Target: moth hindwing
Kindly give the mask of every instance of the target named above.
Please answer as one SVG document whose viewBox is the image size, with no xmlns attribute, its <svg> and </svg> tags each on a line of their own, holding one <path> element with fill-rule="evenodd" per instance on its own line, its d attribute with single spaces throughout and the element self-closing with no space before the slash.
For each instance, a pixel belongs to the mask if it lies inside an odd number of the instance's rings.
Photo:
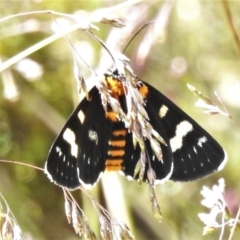
<svg viewBox="0 0 240 240">
<path fill-rule="evenodd" d="M 201 127 L 190 117 L 156 89 L 145 82 L 135 78 L 133 84 L 129 84 L 124 76 L 120 76 L 116 71 L 111 74 L 106 74 L 103 81 L 106 91 L 105 95 L 95 86 L 89 93 L 89 97 L 83 99 L 71 115 L 53 144 L 50 150 L 45 166 L 45 171 L 51 180 L 57 184 L 70 189 L 74 189 L 82 185 L 88 188 L 96 183 L 104 171 L 122 171 L 126 176 L 143 181 L 152 181 L 156 183 L 170 179 L 176 181 L 188 181 L 198 179 L 221 169 L 224 165 L 227 157 L 221 146 Z M 102 103 L 105 98 L 105 104 Z"/>
</svg>

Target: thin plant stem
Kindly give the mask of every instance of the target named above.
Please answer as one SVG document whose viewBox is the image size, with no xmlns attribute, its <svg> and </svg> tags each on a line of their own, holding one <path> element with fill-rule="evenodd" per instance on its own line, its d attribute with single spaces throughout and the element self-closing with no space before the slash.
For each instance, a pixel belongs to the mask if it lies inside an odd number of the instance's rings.
<svg viewBox="0 0 240 240">
<path fill-rule="evenodd" d="M 43 171 L 45 170 L 39 167 L 33 166 L 35 165 L 28 164 L 21 162 L 16 161 L 6 160 L 0 159 L 0 162 L 7 163 L 15 164 L 22 165 L 28 167 L 33 168 L 37 170 Z"/>
<path fill-rule="evenodd" d="M 229 6 L 229 1 L 227 0 L 222 0 L 222 3 L 226 18 L 227 22 L 228 25 L 234 40 L 236 50 L 239 57 L 240 59 L 240 39 L 233 22 L 232 16 Z"/>
<path fill-rule="evenodd" d="M 232 240 L 236 227 L 238 223 L 238 221 L 240 217 L 240 206 L 239 206 L 237 214 L 235 218 L 234 224 L 233 225 L 231 229 L 230 236 L 229 236 L 228 240 Z"/>
</svg>

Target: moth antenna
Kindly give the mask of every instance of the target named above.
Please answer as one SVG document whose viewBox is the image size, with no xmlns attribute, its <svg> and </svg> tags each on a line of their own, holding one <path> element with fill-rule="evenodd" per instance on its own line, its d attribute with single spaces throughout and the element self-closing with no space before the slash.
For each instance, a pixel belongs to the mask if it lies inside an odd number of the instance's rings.
<svg viewBox="0 0 240 240">
<path fill-rule="evenodd" d="M 147 26 L 152 23 L 155 23 L 155 21 L 150 21 L 146 23 L 134 34 L 134 35 L 128 43 L 124 49 L 123 52 L 124 53 L 127 48 L 139 33 Z"/>
</svg>

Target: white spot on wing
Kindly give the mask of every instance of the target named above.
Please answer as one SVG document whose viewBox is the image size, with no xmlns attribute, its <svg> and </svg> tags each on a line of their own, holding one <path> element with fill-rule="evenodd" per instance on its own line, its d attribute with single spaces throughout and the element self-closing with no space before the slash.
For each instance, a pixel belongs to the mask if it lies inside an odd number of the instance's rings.
<svg viewBox="0 0 240 240">
<path fill-rule="evenodd" d="M 65 140 L 70 144 L 71 148 L 71 155 L 75 157 L 76 159 L 77 157 L 78 151 L 78 147 L 76 143 L 75 142 L 75 135 L 73 131 L 68 128 L 67 128 L 63 134 L 63 136 L 64 140 Z"/>
<path fill-rule="evenodd" d="M 59 155 L 61 158 L 62 152 L 61 150 L 57 145 L 56 150 L 56 151 Z"/>
<path fill-rule="evenodd" d="M 202 147 L 202 144 L 206 142 L 207 142 L 207 138 L 204 136 L 200 138 L 199 139 L 197 145 L 201 147 Z"/>
<path fill-rule="evenodd" d="M 81 123 L 82 125 L 85 119 L 85 116 L 82 110 L 80 110 L 78 114 L 78 117 Z"/>
<path fill-rule="evenodd" d="M 159 114 L 160 118 L 161 118 L 165 117 L 168 111 L 169 110 L 167 106 L 163 105 L 162 105 L 159 111 Z"/>
<path fill-rule="evenodd" d="M 182 147 L 182 145 L 183 137 L 187 135 L 187 134 L 193 130 L 193 127 L 191 123 L 185 120 L 178 124 L 176 128 L 175 135 L 174 137 L 170 139 L 170 144 L 172 151 L 173 152 L 174 152 Z"/>
<path fill-rule="evenodd" d="M 195 147 L 193 147 L 194 152 L 197 154 L 197 151 Z"/>
<path fill-rule="evenodd" d="M 90 140 L 95 142 L 97 146 L 98 142 L 98 136 L 96 131 L 90 130 L 88 132 L 88 136 Z"/>
</svg>

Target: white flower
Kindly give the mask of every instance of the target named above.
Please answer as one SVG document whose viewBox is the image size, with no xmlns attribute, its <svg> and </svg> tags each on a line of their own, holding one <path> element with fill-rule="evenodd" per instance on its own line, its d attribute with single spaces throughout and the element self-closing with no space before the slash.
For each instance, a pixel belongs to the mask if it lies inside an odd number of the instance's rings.
<svg viewBox="0 0 240 240">
<path fill-rule="evenodd" d="M 224 224 L 226 213 L 225 208 L 227 206 L 223 196 L 225 186 L 224 179 L 221 179 L 217 182 L 219 183 L 218 185 L 214 185 L 211 189 L 205 186 L 203 186 L 203 190 L 201 192 L 204 198 L 201 202 L 204 206 L 210 209 L 210 213 L 202 213 L 198 214 L 198 215 L 200 219 L 205 225 L 204 229 L 203 230 L 203 235 L 204 235 L 212 231 L 217 228 L 222 228 L 222 234 L 224 230 L 224 228 L 223 227 L 225 223 Z"/>
</svg>

